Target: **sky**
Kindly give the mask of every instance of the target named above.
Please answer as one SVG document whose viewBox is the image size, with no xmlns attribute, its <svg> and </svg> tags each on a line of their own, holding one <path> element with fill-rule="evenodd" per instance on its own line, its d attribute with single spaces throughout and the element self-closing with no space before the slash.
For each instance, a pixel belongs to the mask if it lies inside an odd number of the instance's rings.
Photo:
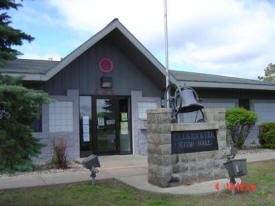
<svg viewBox="0 0 275 206">
<path fill-rule="evenodd" d="M 168 15 L 169 69 L 180 70 L 254 79 L 264 74 L 264 69 L 270 62 L 275 63 L 275 0 L 167 0 Z M 46 59 L 51 58 L 58 60 L 67 55 L 104 27 L 115 18 L 119 18 L 120 22 L 165 66 L 164 27 L 164 0 L 158 0 L 30 0 L 23 0 L 23 6 L 16 11 L 12 9 L 8 12 L 12 18 L 12 26 L 32 35 L 36 39 L 30 43 L 24 42 L 24 46 L 14 47 L 24 54 L 18 58 Z"/>
</svg>

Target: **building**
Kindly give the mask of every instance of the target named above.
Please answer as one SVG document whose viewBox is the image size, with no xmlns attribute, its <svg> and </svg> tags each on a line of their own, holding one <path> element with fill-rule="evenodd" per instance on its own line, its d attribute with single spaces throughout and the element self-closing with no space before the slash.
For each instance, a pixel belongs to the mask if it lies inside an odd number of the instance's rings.
<svg viewBox="0 0 275 206">
<path fill-rule="evenodd" d="M 73 159 L 93 153 L 100 154 L 146 154 L 147 150 L 146 129 L 146 110 L 161 107 L 161 100 L 165 87 L 165 68 L 116 18 L 99 32 L 89 39 L 60 61 L 53 61 L 22 59 L 9 62 L 6 67 L 0 70 L 4 74 L 16 76 L 24 74 L 24 85 L 28 87 L 46 91 L 56 102 L 43 106 L 41 121 L 36 124 L 34 135 L 48 146 L 42 149 L 42 153 L 37 161 L 43 161 L 50 160 L 52 156 L 52 137 L 63 137 L 67 139 L 67 151 L 69 159 Z M 186 84 L 196 89 L 203 101 L 205 108 L 221 107 L 230 108 L 241 106 L 259 113 L 260 122 L 275 121 L 275 84 L 254 80 L 170 70 L 170 81 L 181 85 Z M 257 127 L 255 127 L 253 134 L 249 141 L 257 141 Z M 192 121 L 194 114 L 190 113 L 185 116 L 184 121 Z"/>
</svg>

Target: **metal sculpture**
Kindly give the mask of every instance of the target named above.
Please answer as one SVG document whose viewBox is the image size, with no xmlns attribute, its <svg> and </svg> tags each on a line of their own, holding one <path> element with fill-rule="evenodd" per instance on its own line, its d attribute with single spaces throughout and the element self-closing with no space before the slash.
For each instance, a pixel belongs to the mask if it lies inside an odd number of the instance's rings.
<svg viewBox="0 0 275 206">
<path fill-rule="evenodd" d="M 179 113 L 187 113 L 196 111 L 201 112 L 202 116 L 202 119 L 198 120 L 199 121 L 195 120 L 197 122 L 204 121 L 204 115 L 202 111 L 204 107 L 203 105 L 199 103 L 200 101 L 199 97 L 196 91 L 192 88 L 185 85 L 182 87 L 179 86 L 174 84 L 170 84 L 166 89 L 164 99 L 169 102 L 169 106 L 171 109 L 171 113 L 172 121 L 175 122 L 177 121 L 177 117 Z"/>
</svg>

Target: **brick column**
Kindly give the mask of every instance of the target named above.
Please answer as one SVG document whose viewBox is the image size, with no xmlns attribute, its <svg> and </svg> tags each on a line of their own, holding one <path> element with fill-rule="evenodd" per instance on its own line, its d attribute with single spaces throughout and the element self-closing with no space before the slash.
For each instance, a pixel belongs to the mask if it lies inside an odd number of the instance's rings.
<svg viewBox="0 0 275 206">
<path fill-rule="evenodd" d="M 148 170 L 148 181 L 153 184 L 163 187 L 167 187 L 172 175 L 173 165 L 173 161 L 174 157 L 171 154 L 171 113 L 170 109 L 164 108 L 160 108 L 162 109 L 147 110 L 148 134 L 148 165 L 149 163 Z"/>
</svg>

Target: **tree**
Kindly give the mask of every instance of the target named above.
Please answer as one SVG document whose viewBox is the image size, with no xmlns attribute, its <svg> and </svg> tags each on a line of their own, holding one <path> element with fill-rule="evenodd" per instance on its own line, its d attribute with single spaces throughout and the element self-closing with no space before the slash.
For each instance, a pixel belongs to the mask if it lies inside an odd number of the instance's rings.
<svg viewBox="0 0 275 206">
<path fill-rule="evenodd" d="M 15 0 L 0 0 L 0 12 L 1 10 L 0 17 L 0 67 L 4 67 L 6 63 L 7 60 L 14 60 L 20 52 L 11 47 L 15 45 L 19 46 L 23 44 L 23 40 L 32 41 L 34 38 L 18 29 L 12 28 L 14 27 L 9 26 L 11 22 L 11 18 L 6 12 L 2 12 L 2 10 L 16 9 L 22 5 L 18 3 L 15 3 Z"/>
<path fill-rule="evenodd" d="M 22 77 L 14 77 L 4 76 L 0 74 L 0 173 L 11 173 L 17 171 L 25 171 L 34 169 L 34 165 L 30 159 L 40 154 L 40 150 L 43 145 L 39 143 L 39 140 L 32 135 L 32 130 L 30 126 L 35 120 L 40 118 L 42 105 L 50 102 L 51 100 L 47 98 L 47 94 L 41 91 L 26 88 L 22 86 Z"/>
<path fill-rule="evenodd" d="M 275 82 L 275 64 L 270 63 L 265 69 L 264 72 L 265 70 L 265 75 L 263 76 L 258 76 L 259 81 L 260 80 L 267 81 Z"/>
<path fill-rule="evenodd" d="M 233 146 L 240 149 L 243 147 L 244 143 L 250 132 L 253 127 L 258 120 L 258 116 L 255 112 L 246 110 L 247 109 L 241 108 L 234 108 L 226 111 L 226 122 L 229 135 L 230 135 L 234 145 Z"/>
</svg>

